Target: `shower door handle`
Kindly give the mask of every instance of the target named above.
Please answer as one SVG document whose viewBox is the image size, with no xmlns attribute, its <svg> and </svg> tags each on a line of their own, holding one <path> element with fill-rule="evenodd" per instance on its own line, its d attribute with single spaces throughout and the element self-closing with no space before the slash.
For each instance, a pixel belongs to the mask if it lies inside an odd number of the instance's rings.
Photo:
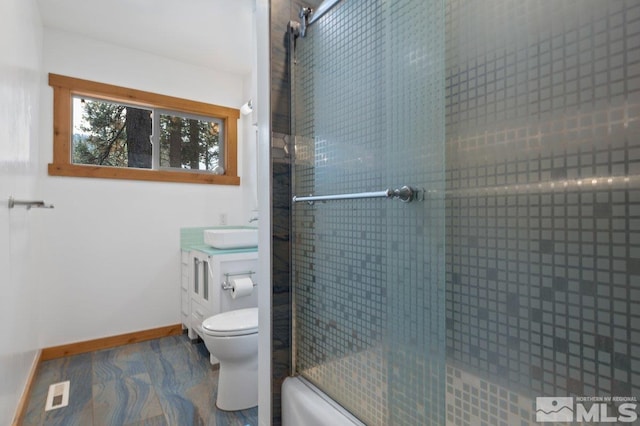
<svg viewBox="0 0 640 426">
<path fill-rule="evenodd" d="M 404 186 L 400 188 L 398 188 L 393 190 L 392 193 L 389 198 L 397 198 L 404 202 L 409 202 L 413 201 L 414 197 L 416 191 L 410 187 L 408 186 Z"/>
<path fill-rule="evenodd" d="M 419 190 L 405 185 L 396 189 L 386 189 L 382 191 L 330 195 L 318 196 L 311 195 L 307 196 L 293 196 L 292 200 L 293 203 L 306 201 L 312 204 L 317 201 L 324 201 L 354 199 L 383 198 L 398 199 L 406 203 L 416 200 L 423 200 L 422 194 L 424 190 Z"/>
</svg>

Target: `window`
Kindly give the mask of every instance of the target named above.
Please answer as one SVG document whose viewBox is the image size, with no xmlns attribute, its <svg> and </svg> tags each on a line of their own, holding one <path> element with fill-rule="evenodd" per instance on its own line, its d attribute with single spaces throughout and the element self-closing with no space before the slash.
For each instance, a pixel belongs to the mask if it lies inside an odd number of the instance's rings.
<svg viewBox="0 0 640 426">
<path fill-rule="evenodd" d="M 54 160 L 49 166 L 49 175 L 125 179 L 238 185 L 240 180 L 237 174 L 237 128 L 239 110 L 78 79 L 50 74 L 48 83 L 54 88 Z"/>
</svg>

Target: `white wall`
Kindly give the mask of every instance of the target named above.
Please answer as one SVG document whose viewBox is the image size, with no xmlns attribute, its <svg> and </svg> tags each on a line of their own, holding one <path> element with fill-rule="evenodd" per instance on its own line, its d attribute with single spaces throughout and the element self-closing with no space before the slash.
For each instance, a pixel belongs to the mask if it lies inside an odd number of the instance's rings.
<svg viewBox="0 0 640 426">
<path fill-rule="evenodd" d="M 42 26 L 34 0 L 2 0 L 0 4 L 0 293 L 0 424 L 5 425 L 11 424 L 18 401 L 23 392 L 24 386 L 38 349 L 35 309 L 36 289 L 33 271 L 34 235 L 33 230 L 42 212 L 23 208 L 7 209 L 7 198 L 12 195 L 19 199 L 31 199 L 37 196 L 37 154 L 40 70 L 42 51 Z"/>
<path fill-rule="evenodd" d="M 245 210 L 249 212 L 253 218 L 258 217 L 258 170 L 257 151 L 258 147 L 257 122 L 257 109 L 258 99 L 257 88 L 256 39 L 256 32 L 253 23 L 255 19 L 252 15 L 251 21 L 252 25 L 248 27 L 252 32 L 251 37 L 252 41 L 251 48 L 254 53 L 252 60 L 251 74 L 244 81 L 244 101 L 252 100 L 253 112 L 245 116 L 241 114 L 242 120 L 242 132 L 244 136 L 244 154 L 242 160 L 244 173 L 243 176 L 247 185 L 247 190 L 244 195 Z M 258 226 L 258 222 L 253 221 L 251 226 Z"/>
<path fill-rule="evenodd" d="M 48 216 L 42 234 L 42 257 L 39 267 L 43 274 L 40 304 L 41 318 L 41 346 L 46 347 L 179 323 L 179 231 L 181 227 L 214 225 L 219 223 L 220 213 L 226 213 L 229 224 L 247 224 L 246 192 L 251 190 L 244 178 L 241 186 L 201 185 L 47 176 L 47 163 L 52 162 L 52 90 L 44 83 L 42 87 L 42 122 L 39 169 L 41 176 L 43 197 L 56 206 Z M 244 103 L 248 76 L 229 74 L 185 64 L 143 52 L 136 51 L 56 30 L 44 29 L 44 71 L 173 96 L 238 108 Z M 244 124 L 239 125 L 239 159 L 243 157 Z M 238 166 L 241 179 L 246 162 L 240 160 Z"/>
<path fill-rule="evenodd" d="M 254 17 L 254 25 L 256 33 L 256 53 L 254 67 L 256 74 L 255 83 L 258 100 L 256 113 L 258 126 L 257 167 L 257 174 L 259 182 L 257 189 L 260 220 L 259 231 L 259 262 L 258 271 L 264 284 L 258 286 L 259 308 L 259 381 L 259 394 L 258 409 L 260 426 L 271 426 L 272 411 L 271 407 L 272 401 L 271 383 L 272 375 L 272 339 L 271 306 L 272 302 L 271 227 L 271 176 L 271 131 L 270 86 L 271 82 L 270 67 L 270 0 L 256 0 L 256 7 Z"/>
</svg>

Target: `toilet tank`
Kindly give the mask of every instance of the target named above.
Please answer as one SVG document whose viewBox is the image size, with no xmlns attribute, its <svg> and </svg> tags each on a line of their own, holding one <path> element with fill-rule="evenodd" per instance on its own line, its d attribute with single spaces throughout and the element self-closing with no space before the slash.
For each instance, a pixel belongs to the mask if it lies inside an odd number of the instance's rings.
<svg viewBox="0 0 640 426">
<path fill-rule="evenodd" d="M 300 377 L 288 377 L 284 382 L 282 386 L 282 422 L 283 426 L 325 426 L 329 425 L 334 426 L 366 426 L 316 387 L 306 380 Z"/>
</svg>

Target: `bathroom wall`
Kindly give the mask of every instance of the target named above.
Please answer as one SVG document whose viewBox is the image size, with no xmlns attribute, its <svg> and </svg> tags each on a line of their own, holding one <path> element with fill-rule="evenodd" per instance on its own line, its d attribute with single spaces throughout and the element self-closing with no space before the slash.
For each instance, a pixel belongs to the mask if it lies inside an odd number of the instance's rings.
<svg viewBox="0 0 640 426">
<path fill-rule="evenodd" d="M 450 424 L 535 424 L 535 396 L 573 396 L 628 397 L 640 395 L 640 192 L 638 175 L 640 170 L 640 4 L 636 1 L 522 1 L 496 0 L 477 2 L 448 0 L 446 21 L 447 151 L 447 242 L 447 419 Z"/>
<path fill-rule="evenodd" d="M 5 0 L 0 3 L 0 291 L 2 295 L 0 299 L 0 378 L 0 424 L 10 425 L 39 347 L 35 320 L 37 311 L 34 301 L 37 297 L 36 266 L 33 257 L 37 249 L 37 237 L 34 231 L 39 220 L 46 219 L 46 211 L 35 210 L 29 211 L 23 208 L 7 209 L 7 199 L 11 195 L 18 199 L 33 199 L 39 196 L 37 184 L 39 90 L 42 50 L 42 27 L 35 0 Z"/>
<path fill-rule="evenodd" d="M 249 214 L 244 209 L 249 202 L 245 194 L 255 182 L 243 180 L 241 186 L 220 186 L 61 177 L 51 177 L 46 174 L 46 166 L 52 159 L 52 90 L 45 82 L 42 86 L 42 118 L 39 169 L 43 196 L 55 205 L 42 232 L 42 255 L 38 267 L 44 274 L 40 299 L 41 346 L 45 347 L 179 323 L 179 228 L 218 224 L 220 214 L 226 214 L 228 224 L 247 224 Z M 44 54 L 44 71 L 238 108 L 245 102 L 249 76 L 229 74 L 176 61 L 57 30 L 45 29 Z M 239 131 L 239 172 L 242 178 L 247 163 L 243 160 L 245 132 Z M 241 118 L 240 129 L 247 129 Z"/>
</svg>

